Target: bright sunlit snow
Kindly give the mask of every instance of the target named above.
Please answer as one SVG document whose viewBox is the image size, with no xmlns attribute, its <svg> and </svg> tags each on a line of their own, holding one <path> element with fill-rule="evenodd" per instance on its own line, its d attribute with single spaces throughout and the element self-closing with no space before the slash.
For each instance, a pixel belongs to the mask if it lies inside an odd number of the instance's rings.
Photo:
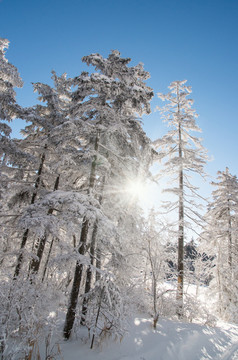
<svg viewBox="0 0 238 360">
<path fill-rule="evenodd" d="M 238 326 L 221 322 L 218 327 L 212 327 L 163 319 L 159 320 L 157 330 L 153 330 L 151 320 L 142 316 L 138 316 L 132 319 L 129 328 L 129 333 L 125 335 L 121 342 L 116 342 L 108 339 L 99 349 L 89 350 L 87 345 L 83 344 L 80 340 L 61 345 L 62 354 L 64 359 L 75 360 L 81 359 L 94 360 L 238 360 Z"/>
</svg>

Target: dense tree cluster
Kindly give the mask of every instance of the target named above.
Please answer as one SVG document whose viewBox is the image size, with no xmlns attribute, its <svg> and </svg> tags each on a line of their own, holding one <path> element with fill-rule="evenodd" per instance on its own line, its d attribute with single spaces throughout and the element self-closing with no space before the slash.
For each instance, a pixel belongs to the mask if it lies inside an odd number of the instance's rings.
<svg viewBox="0 0 238 360">
<path fill-rule="evenodd" d="M 13 359 L 16 353 L 27 359 L 37 355 L 39 343 L 44 339 L 49 346 L 52 334 L 58 332 L 67 340 L 87 327 L 90 338 L 90 347 L 109 334 L 116 337 L 122 337 L 131 308 L 150 311 L 156 328 L 160 314 L 177 316 L 189 319 L 196 317 L 200 302 L 191 299 L 184 288 L 185 281 L 198 285 L 208 278 L 219 293 L 219 307 L 221 313 L 231 314 L 237 303 L 237 289 L 229 286 L 230 276 L 235 284 L 237 280 L 236 260 L 237 254 L 236 228 L 237 224 L 237 179 L 228 172 L 220 172 L 218 182 L 204 222 L 195 199 L 202 199 L 188 174 L 195 173 L 204 176 L 203 170 L 207 157 L 200 139 L 190 133 L 200 131 L 195 121 L 196 115 L 192 107 L 193 100 L 186 98 L 192 91 L 185 81 L 176 81 L 171 84 L 167 95 L 158 96 L 168 104 L 161 110 L 171 130 L 162 138 L 153 143 L 144 132 L 140 116 L 150 113 L 150 103 L 154 92 L 145 82 L 150 77 L 141 64 L 129 66 L 131 59 L 122 57 L 118 51 L 112 51 L 107 58 L 95 53 L 85 57 L 81 60 L 93 69 L 71 78 L 52 72 L 53 86 L 40 83 L 33 84 L 33 90 L 38 94 L 39 104 L 25 109 L 16 103 L 14 88 L 24 86 L 17 70 L 5 57 L 8 41 L 0 38 L 0 199 L 1 205 L 0 284 L 0 353 L 2 359 Z M 165 169 L 160 171 L 174 181 L 174 185 L 166 189 L 174 198 L 165 204 L 165 212 L 177 213 L 177 218 L 172 227 L 153 209 L 146 218 L 139 204 L 135 188 L 153 177 L 150 171 L 152 163 L 162 160 Z M 22 119 L 22 139 L 12 139 L 10 123 L 15 118 Z M 186 235 L 193 227 L 198 234 L 197 226 L 203 227 L 201 246 L 198 240 L 190 242 Z"/>
</svg>

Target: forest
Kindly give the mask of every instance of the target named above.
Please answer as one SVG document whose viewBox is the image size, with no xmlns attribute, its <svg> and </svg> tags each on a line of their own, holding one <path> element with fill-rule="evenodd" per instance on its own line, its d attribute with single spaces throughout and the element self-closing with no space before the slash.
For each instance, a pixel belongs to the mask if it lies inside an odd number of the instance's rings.
<svg viewBox="0 0 238 360">
<path fill-rule="evenodd" d="M 30 107 L 22 107 L 16 100 L 16 89 L 23 87 L 23 82 L 16 67 L 8 61 L 6 54 L 9 44 L 7 39 L 0 38 L 0 200 L 1 204 L 0 217 L 1 230 L 0 253 L 0 359 L 39 359 L 39 347 L 43 340 L 46 348 L 46 359 L 55 359 L 51 353 L 55 334 L 66 341 L 83 337 L 90 350 L 109 339 L 122 339 L 127 330 L 128 317 L 132 314 L 145 313 L 152 318 L 153 329 L 157 327 L 161 317 L 190 322 L 198 322 L 212 326 L 217 318 L 237 323 L 238 288 L 237 272 L 238 241 L 236 231 L 238 223 L 238 179 L 227 168 L 217 172 L 217 180 L 212 183 L 214 189 L 210 201 L 203 197 L 195 180 L 198 176 L 206 180 L 205 165 L 209 159 L 201 138 L 197 136 L 201 131 L 196 121 L 197 115 L 190 97 L 192 89 L 185 79 L 169 83 L 167 94 L 158 94 L 158 110 L 169 131 L 153 142 L 143 130 L 142 116 L 151 112 L 151 101 L 155 93 L 146 83 L 150 76 L 142 64 L 130 66 L 131 58 L 122 58 L 119 51 L 114 50 L 105 58 L 99 54 L 84 55 L 82 62 L 87 64 L 89 69 L 72 78 L 52 72 L 53 86 L 41 83 L 33 83 L 33 91 L 38 94 L 38 103 Z M 167 198 L 158 209 L 152 208 L 146 213 L 139 198 L 148 182 L 160 184 Z M 199 298 L 200 289 L 205 287 L 214 301 L 213 312 Z M 11 133 L 15 118 L 22 121 L 21 138 L 12 138 Z M 195 290 L 193 294 L 186 290 L 191 283 Z M 159 164 L 159 172 L 153 170 L 154 164 Z"/>
</svg>

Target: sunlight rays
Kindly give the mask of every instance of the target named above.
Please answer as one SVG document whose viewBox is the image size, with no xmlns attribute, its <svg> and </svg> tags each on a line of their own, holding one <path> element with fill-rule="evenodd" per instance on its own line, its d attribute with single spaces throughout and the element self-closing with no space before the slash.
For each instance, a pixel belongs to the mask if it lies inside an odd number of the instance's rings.
<svg viewBox="0 0 238 360">
<path fill-rule="evenodd" d="M 125 189 L 124 189 L 128 197 L 132 199 L 133 200 L 137 200 L 140 202 L 144 201 L 147 197 L 148 193 L 148 184 L 145 182 L 139 179 L 135 179 L 133 180 L 129 180 L 125 185 Z"/>
</svg>

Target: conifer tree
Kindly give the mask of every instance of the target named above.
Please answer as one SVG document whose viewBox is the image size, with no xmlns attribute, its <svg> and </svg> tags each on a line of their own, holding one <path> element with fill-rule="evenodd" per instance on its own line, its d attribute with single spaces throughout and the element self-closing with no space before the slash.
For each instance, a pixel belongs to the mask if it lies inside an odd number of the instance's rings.
<svg viewBox="0 0 238 360">
<path fill-rule="evenodd" d="M 90 299 L 89 304 L 85 301 L 83 305 L 84 324 L 92 326 L 96 314 L 97 321 L 94 325 L 108 320 L 100 309 L 110 304 L 111 317 L 109 326 L 120 333 L 119 325 L 121 313 L 118 308 L 126 291 L 126 285 L 133 281 L 122 275 L 121 264 L 123 258 L 135 245 L 139 230 L 135 214 L 136 206 L 127 193 L 126 187 L 128 182 L 146 178 L 154 151 L 151 148 L 151 143 L 143 131 L 139 116 L 150 111 L 150 101 L 154 93 L 145 83 L 149 75 L 140 64 L 133 67 L 127 67 L 131 59 L 123 59 L 118 51 L 114 51 L 105 59 L 96 53 L 82 60 L 100 71 L 89 75 L 85 72 L 73 79 L 67 79 L 65 74 L 59 77 L 53 72 L 54 87 L 40 83 L 33 84 L 34 90 L 38 92 L 41 103 L 29 108 L 20 109 L 18 116 L 27 121 L 27 125 L 23 131 L 24 138 L 16 141 L 20 149 L 31 157 L 31 161 L 25 164 L 20 182 L 15 181 L 11 186 L 11 191 L 6 196 L 6 207 L 18 213 L 17 222 L 11 222 L 12 233 L 8 232 L 11 239 L 11 249 L 15 251 L 8 255 L 17 257 L 14 275 L 16 287 L 24 282 L 36 292 L 41 288 L 40 280 L 44 280 L 43 287 L 49 284 L 56 290 L 61 278 L 66 285 L 61 285 L 64 292 L 72 280 L 72 286 L 64 331 L 66 339 L 70 336 L 77 310 L 79 294 L 85 299 Z M 92 300 L 91 294 L 95 294 L 96 303 Z M 76 261 L 74 275 L 71 268 Z M 62 272 L 62 262 L 67 265 Z M 57 280 L 53 284 L 54 273 Z M 124 265 L 129 266 L 125 258 Z M 72 86 L 77 88 L 72 92 Z"/>
<path fill-rule="evenodd" d="M 202 218 L 198 211 L 194 198 L 199 197 L 196 186 L 191 183 L 189 178 L 190 174 L 197 174 L 204 176 L 203 169 L 207 159 L 206 152 L 201 143 L 201 139 L 191 134 L 193 132 L 201 132 L 195 121 L 197 115 L 192 108 L 193 100 L 186 97 L 191 94 L 191 87 L 186 85 L 186 80 L 182 81 L 175 81 L 171 83 L 169 87 L 170 91 L 167 95 L 158 94 L 159 98 L 168 102 L 164 107 L 160 109 L 164 120 L 171 129 L 162 139 L 159 139 L 154 142 L 155 148 L 161 149 L 160 157 L 164 159 L 164 173 L 171 176 L 176 185 L 172 187 L 164 190 L 176 196 L 178 200 L 167 202 L 166 207 L 167 212 L 178 211 L 178 220 L 177 224 L 178 228 L 178 283 L 177 287 L 178 315 L 182 315 L 183 309 L 184 258 L 184 251 L 185 229 L 191 229 L 190 220 L 198 226 L 201 224 Z"/>
<path fill-rule="evenodd" d="M 0 38 L 0 189 L 1 211 L 1 216 L 0 220 L 2 225 L 2 230 L 1 234 L 2 238 L 1 245 L 3 245 L 2 250 L 2 255 L 8 250 L 11 243 L 9 234 L 12 234 L 10 225 L 15 222 L 19 214 L 18 213 L 14 214 L 10 213 L 7 205 L 8 201 L 8 196 L 15 184 L 19 184 L 23 180 L 24 174 L 24 169 L 25 165 L 31 162 L 31 156 L 29 156 L 20 149 L 16 140 L 11 138 L 11 132 L 12 132 L 10 124 L 16 118 L 22 116 L 22 108 L 16 103 L 16 94 L 14 88 L 21 88 L 23 83 L 16 67 L 9 62 L 5 56 L 6 48 L 7 50 L 10 42 L 6 39 Z"/>
<path fill-rule="evenodd" d="M 105 192 L 106 194 L 108 186 L 112 186 L 111 182 L 115 174 L 119 172 L 122 177 L 121 182 L 125 181 L 126 173 L 125 169 L 131 167 L 127 174 L 133 174 L 133 171 L 138 170 L 138 160 L 142 158 L 143 149 L 146 156 L 151 156 L 146 148 L 149 147 L 149 142 L 134 114 L 138 113 L 149 112 L 149 101 L 153 94 L 152 90 L 146 86 L 144 81 L 148 78 L 148 73 L 144 71 L 142 65 L 130 68 L 126 65 L 130 62 L 130 59 L 122 59 L 118 51 L 113 51 L 106 60 L 100 54 L 93 54 L 82 59 L 88 64 L 94 66 L 101 72 L 91 74 L 90 76 L 86 73 L 75 79 L 74 83 L 78 88 L 73 96 L 73 114 L 78 115 L 82 108 L 81 100 L 82 98 L 82 92 L 81 88 L 82 84 L 87 84 L 87 88 L 92 90 L 88 99 L 84 105 L 87 110 L 84 114 L 85 119 L 94 126 L 95 130 L 94 140 L 95 144 L 94 153 L 95 153 L 91 168 L 89 180 L 89 192 L 96 194 L 97 184 L 106 181 Z M 69 306 L 65 321 L 64 334 L 65 338 L 69 338 L 73 326 L 79 290 L 82 280 L 82 264 L 79 272 L 76 268 Z M 85 253 L 85 248 L 89 231 L 89 224 L 83 220 L 79 252 Z M 104 174 L 100 173 L 99 158 L 102 163 L 108 164 L 108 168 Z M 95 234 L 96 228 L 92 233 L 91 244 L 90 249 L 95 240 Z M 84 318 L 87 311 L 84 304 L 83 310 Z M 97 171 L 97 183 L 95 180 L 95 171 Z M 148 158 L 146 165 L 148 167 Z M 122 160 L 126 160 L 124 164 Z"/>
<path fill-rule="evenodd" d="M 228 319 L 237 319 L 236 313 L 235 309 L 238 303 L 238 288 L 236 284 L 238 275 L 237 266 L 236 266 L 238 254 L 237 224 L 238 204 L 238 181 L 236 176 L 230 174 L 229 170 L 227 167 L 225 171 L 218 171 L 217 182 L 211 182 L 215 189 L 212 193 L 212 200 L 209 204 L 207 213 L 205 217 L 207 223 L 206 230 L 203 234 L 203 237 L 208 240 L 202 242 L 203 249 L 208 253 L 213 260 L 213 266 L 212 271 L 213 279 L 211 286 L 216 288 L 218 295 L 218 309 L 222 317 Z"/>
<path fill-rule="evenodd" d="M 25 138 L 18 141 L 19 147 L 23 149 L 27 153 L 34 155 L 35 163 L 29 164 L 29 168 L 36 167 L 36 171 L 28 170 L 27 180 L 25 186 L 21 186 L 17 189 L 13 199 L 9 202 L 13 204 L 21 198 L 23 193 L 28 194 L 29 200 L 29 205 L 33 205 L 38 198 L 39 192 L 43 187 L 48 190 L 53 189 L 59 180 L 59 174 L 55 177 L 52 170 L 44 164 L 51 162 L 54 157 L 53 152 L 56 154 L 57 143 L 56 140 L 58 127 L 62 128 L 67 121 L 66 105 L 68 100 L 66 95 L 68 95 L 66 91 L 62 92 L 59 85 L 61 85 L 63 81 L 68 84 L 70 82 L 66 80 L 66 76 L 58 77 L 53 71 L 53 78 L 55 85 L 55 89 L 52 89 L 50 86 L 38 83 L 34 84 L 34 91 L 39 92 L 39 100 L 47 103 L 47 106 L 40 105 L 30 108 L 22 109 L 21 116 L 29 123 L 22 132 Z M 23 252 L 27 242 L 31 229 L 27 228 L 23 234 L 14 275 L 14 279 L 18 276 L 22 265 L 23 257 Z M 30 270 L 33 266 L 36 271 L 40 261 L 34 258 L 30 266 Z M 29 180 L 33 185 L 26 187 Z M 57 141 L 60 142 L 60 136 Z M 34 172 L 37 172 L 36 177 Z M 39 245 L 37 241 L 37 247 Z"/>
<path fill-rule="evenodd" d="M 14 88 L 18 87 L 19 88 L 23 86 L 23 83 L 16 67 L 9 62 L 5 56 L 5 52 L 9 45 L 9 41 L 6 39 L 0 38 L 0 158 L 1 170 L 0 174 L 1 180 L 1 187 L 7 187 L 9 177 L 14 177 L 14 170 L 8 167 L 9 164 L 14 165 L 18 163 L 20 158 L 23 157 L 23 153 L 18 148 L 15 143 L 10 137 L 12 131 L 9 123 L 21 113 L 21 107 L 16 102 L 16 94 Z M 3 192 L 0 188 L 0 194 Z"/>
<path fill-rule="evenodd" d="M 21 109 L 19 105 L 17 105 L 15 97 L 16 95 L 14 88 L 17 87 L 22 87 L 23 83 L 16 67 L 10 63 L 8 61 L 5 56 L 5 52 L 9 44 L 9 40 L 0 38 L 0 121 L 0 155 L 2 164 L 6 163 L 8 156 L 8 161 L 14 161 L 14 155 L 16 155 L 16 146 L 10 141 L 11 127 L 5 122 L 11 122 L 19 113 Z"/>
</svg>

